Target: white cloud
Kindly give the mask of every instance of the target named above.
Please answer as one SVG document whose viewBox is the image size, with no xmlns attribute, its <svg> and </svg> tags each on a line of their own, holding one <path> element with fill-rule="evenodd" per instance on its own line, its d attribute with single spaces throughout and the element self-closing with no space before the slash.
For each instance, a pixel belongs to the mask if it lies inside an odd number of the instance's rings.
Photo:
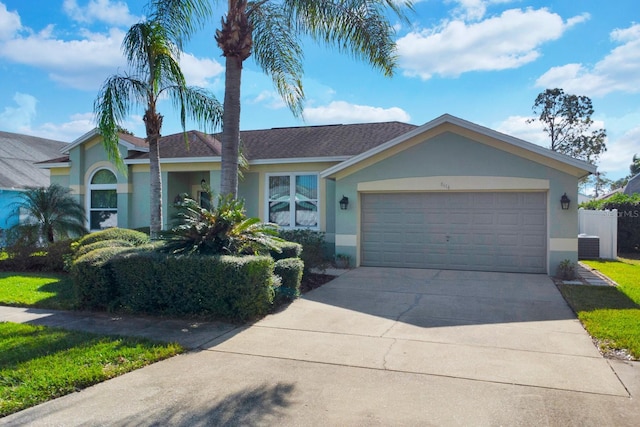
<svg viewBox="0 0 640 427">
<path fill-rule="evenodd" d="M 6 5 L 0 2 L 0 41 L 12 38 L 17 31 L 21 29 L 21 22 L 20 17 L 17 12 L 11 12 L 7 10 Z"/>
<path fill-rule="evenodd" d="M 287 106 L 283 99 L 277 92 L 270 90 L 264 90 L 257 95 L 253 98 L 248 100 L 248 104 L 263 104 L 269 109 L 275 110 L 280 109 L 288 107 Z"/>
<path fill-rule="evenodd" d="M 552 68 L 536 80 L 536 86 L 545 88 L 562 87 L 567 93 L 586 93 L 592 96 L 602 96 L 616 91 L 631 93 L 640 93 L 640 24 L 635 24 L 628 28 L 615 30 L 610 34 L 611 40 L 620 44 L 601 60 L 591 67 L 576 63 L 568 64 Z"/>
<path fill-rule="evenodd" d="M 76 89 L 96 90 L 106 77 L 116 71 L 118 66 L 122 66 L 126 63 L 119 47 L 125 34 L 120 30 L 114 28 L 107 34 L 84 32 L 81 38 L 68 41 L 53 38 L 53 26 L 49 26 L 40 32 L 24 37 L 18 37 L 0 44 L 0 56 L 13 62 L 31 66 L 42 69 L 48 72 L 51 79 Z"/>
<path fill-rule="evenodd" d="M 76 139 L 80 136 L 93 129 L 95 125 L 93 113 L 81 113 L 79 114 L 75 114 L 70 117 L 70 121 L 62 123 L 51 123 L 49 122 L 35 128 L 31 129 L 29 133 L 33 135 L 56 140 L 68 142 L 74 141 Z"/>
<path fill-rule="evenodd" d="M 37 99 L 31 95 L 17 92 L 13 98 L 17 107 L 5 107 L 3 111 L 0 114 L 0 129 L 16 132 L 19 132 L 30 127 L 32 121 L 36 115 L 36 109 Z"/>
<path fill-rule="evenodd" d="M 186 53 L 182 53 L 180 57 L 180 65 L 186 80 L 189 85 L 203 87 L 211 86 L 210 79 L 220 77 L 224 72 L 224 67 L 219 62 L 206 58 L 198 58 L 191 54 Z"/>
<path fill-rule="evenodd" d="M 137 17 L 131 14 L 126 3 L 119 1 L 113 2 L 109 0 L 90 0 L 86 6 L 82 7 L 78 5 L 76 0 L 65 0 L 63 4 L 63 8 L 66 14 L 72 19 L 81 23 L 92 23 L 98 21 L 106 23 L 110 25 L 123 26 L 129 26 L 141 20 L 141 17 Z"/>
<path fill-rule="evenodd" d="M 344 101 L 335 101 L 325 106 L 305 108 L 303 114 L 305 121 L 313 124 L 358 123 L 389 121 L 397 121 L 408 122 L 410 118 L 409 114 L 400 108 L 396 107 L 384 108 L 352 104 Z"/>
<path fill-rule="evenodd" d="M 544 126 L 537 120 L 527 124 L 527 120 L 535 118 L 531 116 L 511 116 L 506 119 L 493 128 L 498 131 L 517 138 L 548 148 L 549 144 L 549 136 L 543 131 Z"/>
<path fill-rule="evenodd" d="M 588 14 L 572 18 L 565 23 L 559 15 L 544 9 L 512 9 L 504 11 L 501 15 L 489 18 L 477 23 L 469 24 L 461 20 L 445 21 L 440 27 L 411 32 L 397 41 L 400 64 L 407 76 L 417 76 L 425 80 L 436 74 L 447 77 L 456 77 L 465 72 L 499 70 L 517 68 L 540 57 L 539 49 L 542 44 L 559 38 L 571 26 L 588 19 Z"/>
<path fill-rule="evenodd" d="M 493 4 L 510 3 L 514 0 L 449 0 L 445 3 L 457 3 L 458 5 L 453 11 L 453 16 L 459 19 L 468 20 L 479 20 L 483 18 L 486 12 L 487 7 Z"/>
<path fill-rule="evenodd" d="M 599 170 L 607 172 L 609 179 L 616 179 L 625 176 L 629 173 L 629 166 L 632 162 L 633 154 L 640 154 L 640 125 L 639 125 L 625 132 L 624 134 L 614 140 L 612 138 L 607 141 L 607 151 L 602 155 L 598 166 Z"/>
</svg>

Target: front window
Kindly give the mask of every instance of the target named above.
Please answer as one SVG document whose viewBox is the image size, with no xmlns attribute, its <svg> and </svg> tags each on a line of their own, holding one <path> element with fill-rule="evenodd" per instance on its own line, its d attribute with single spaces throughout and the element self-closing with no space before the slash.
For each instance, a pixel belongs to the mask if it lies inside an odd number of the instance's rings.
<svg viewBox="0 0 640 427">
<path fill-rule="evenodd" d="M 268 221 L 284 227 L 317 228 L 319 223 L 318 204 L 318 175 L 314 174 L 288 174 L 284 175 L 272 175 L 268 177 Z"/>
<path fill-rule="evenodd" d="M 99 230 L 111 227 L 117 227 L 117 180 L 115 174 L 109 170 L 105 169 L 101 169 L 94 174 L 91 180 L 89 188 L 90 195 L 89 206 L 89 221 L 90 230 Z"/>
</svg>

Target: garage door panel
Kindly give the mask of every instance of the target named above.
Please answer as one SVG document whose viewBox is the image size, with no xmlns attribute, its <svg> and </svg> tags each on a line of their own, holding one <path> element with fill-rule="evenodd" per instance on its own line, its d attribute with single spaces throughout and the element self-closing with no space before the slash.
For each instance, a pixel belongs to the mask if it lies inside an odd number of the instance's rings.
<svg viewBox="0 0 640 427">
<path fill-rule="evenodd" d="M 361 263 L 365 265 L 497 271 L 517 271 L 542 273 L 546 271 L 546 193 L 504 193 L 424 193 L 364 194 L 362 198 L 361 241 Z"/>
</svg>

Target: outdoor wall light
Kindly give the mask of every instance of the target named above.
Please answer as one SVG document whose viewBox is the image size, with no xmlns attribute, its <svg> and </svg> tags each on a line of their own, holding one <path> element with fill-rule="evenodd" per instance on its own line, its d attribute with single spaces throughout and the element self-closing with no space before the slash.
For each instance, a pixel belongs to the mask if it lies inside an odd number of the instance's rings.
<svg viewBox="0 0 640 427">
<path fill-rule="evenodd" d="M 203 187 L 203 189 L 206 185 L 206 180 L 203 178 L 201 181 L 201 187 Z"/>
<path fill-rule="evenodd" d="M 347 197 L 343 195 L 339 202 L 340 208 L 342 210 L 346 210 L 348 207 L 349 201 L 348 197 Z"/>
<path fill-rule="evenodd" d="M 562 210 L 568 210 L 570 205 L 570 200 L 566 194 L 567 193 L 564 193 L 560 200 Z"/>
</svg>

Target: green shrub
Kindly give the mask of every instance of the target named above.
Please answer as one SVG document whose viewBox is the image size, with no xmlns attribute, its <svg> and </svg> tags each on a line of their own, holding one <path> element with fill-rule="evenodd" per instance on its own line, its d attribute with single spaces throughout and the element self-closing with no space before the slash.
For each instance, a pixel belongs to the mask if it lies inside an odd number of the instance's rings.
<svg viewBox="0 0 640 427">
<path fill-rule="evenodd" d="M 44 265 L 44 271 L 51 272 L 58 272 L 65 271 L 67 262 L 67 258 L 71 255 L 72 250 L 71 249 L 72 240 L 61 240 L 50 244 L 44 249 L 45 253 L 43 257 Z"/>
<path fill-rule="evenodd" d="M 83 246 L 78 246 L 74 254 L 74 258 L 78 258 L 96 249 L 99 249 L 107 247 L 135 247 L 134 243 L 128 240 L 112 239 L 114 240 L 102 240 L 96 241 L 92 243 L 81 245 Z"/>
<path fill-rule="evenodd" d="M 299 243 L 302 247 L 302 252 L 300 257 L 304 263 L 304 270 L 307 272 L 312 269 L 317 269 L 322 271 L 326 269 L 329 263 L 325 255 L 325 233 L 306 229 L 293 229 L 291 230 L 280 230 L 279 234 L 281 238 L 287 241 Z"/>
<path fill-rule="evenodd" d="M 113 279 L 108 263 L 117 255 L 131 250 L 130 248 L 114 247 L 104 247 L 90 252 L 80 257 L 73 262 L 70 271 L 74 286 L 74 290 L 78 307 L 89 309 L 113 309 L 117 301 L 117 297 L 118 291 Z"/>
<path fill-rule="evenodd" d="M 138 246 L 150 243 L 150 239 L 148 235 L 142 232 L 129 229 L 117 228 L 110 228 L 99 231 L 83 236 L 78 242 L 78 247 L 88 245 L 98 241 L 111 240 L 122 240 L 131 242 L 134 246 Z"/>
<path fill-rule="evenodd" d="M 266 314 L 272 306 L 274 296 L 273 283 L 273 261 L 270 257 L 258 256 L 245 256 L 241 257 L 192 255 L 178 256 L 153 252 L 140 252 L 136 251 L 122 254 L 112 259 L 107 265 L 112 271 L 112 278 L 118 290 L 118 305 L 129 312 L 179 316 L 206 315 L 235 320 L 243 320 Z"/>
<path fill-rule="evenodd" d="M 302 251 L 302 247 L 299 243 L 286 241 L 283 241 L 276 244 L 280 251 L 273 249 L 270 252 L 273 259 L 277 261 L 278 260 L 290 258 L 300 258 Z"/>
<path fill-rule="evenodd" d="M 278 289 L 279 294 L 288 299 L 294 299 L 300 295 L 300 286 L 303 274 L 304 265 L 301 259 L 297 258 L 289 258 L 287 259 L 283 259 L 276 261 L 274 268 L 274 273 L 281 278 L 281 285 Z"/>
</svg>

